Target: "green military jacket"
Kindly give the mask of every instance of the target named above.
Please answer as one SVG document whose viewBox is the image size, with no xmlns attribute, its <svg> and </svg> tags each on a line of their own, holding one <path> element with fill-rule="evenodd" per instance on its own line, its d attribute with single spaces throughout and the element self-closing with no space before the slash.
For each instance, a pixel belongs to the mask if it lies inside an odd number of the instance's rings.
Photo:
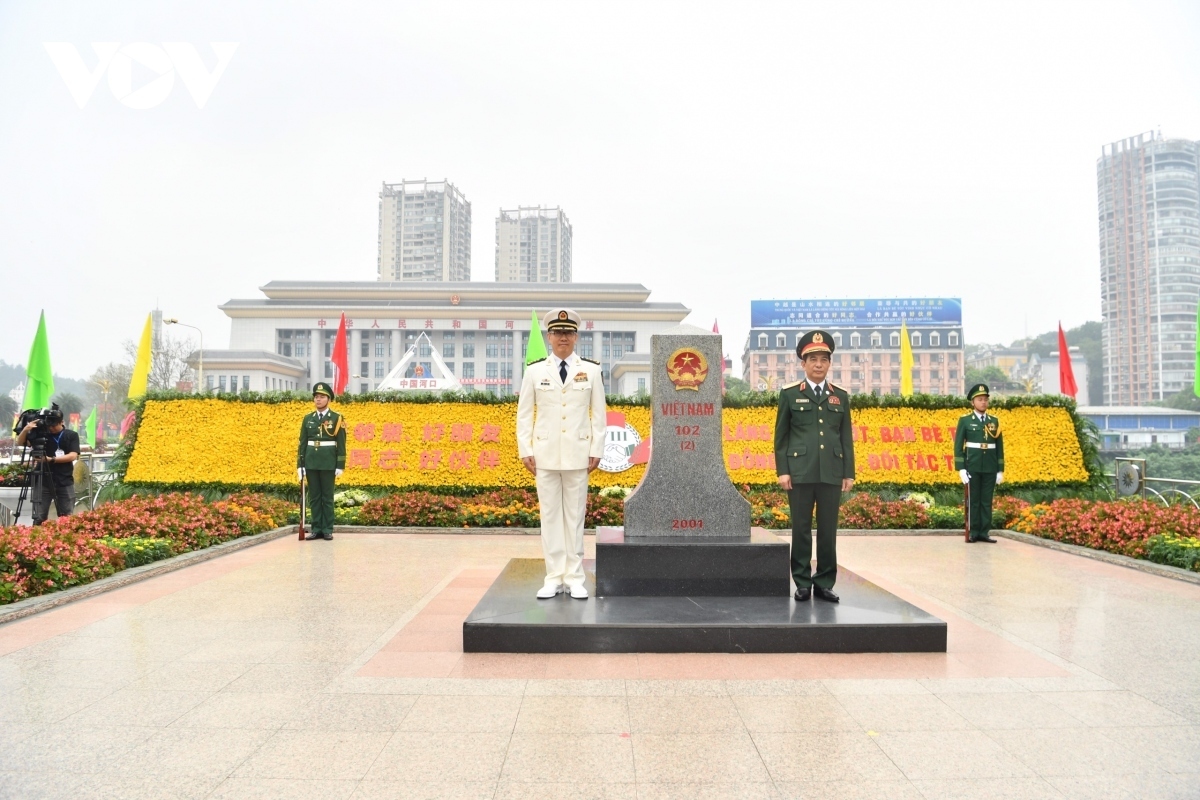
<svg viewBox="0 0 1200 800">
<path fill-rule="evenodd" d="M 323 421 L 319 418 L 317 412 L 311 412 L 304 417 L 300 429 L 297 466 L 315 470 L 325 470 L 344 469 L 346 457 L 346 424 L 344 418 L 337 412 L 327 408 Z"/>
<path fill-rule="evenodd" d="M 826 380 L 826 391 L 819 402 L 806 380 L 784 386 L 780 393 L 774 440 L 777 475 L 790 475 L 794 483 L 819 483 L 840 484 L 842 480 L 856 478 L 849 393 Z"/>
<path fill-rule="evenodd" d="M 982 473 L 1004 471 L 1004 445 L 999 419 L 988 413 L 982 423 L 973 411 L 959 419 L 955 435 L 954 446 L 955 469 Z"/>
</svg>

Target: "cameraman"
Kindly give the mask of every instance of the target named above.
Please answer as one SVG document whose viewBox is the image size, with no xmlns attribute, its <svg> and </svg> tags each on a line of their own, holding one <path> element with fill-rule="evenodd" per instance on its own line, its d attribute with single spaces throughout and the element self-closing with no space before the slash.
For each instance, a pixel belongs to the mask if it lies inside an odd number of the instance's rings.
<svg viewBox="0 0 1200 800">
<path fill-rule="evenodd" d="M 16 443 L 24 447 L 27 442 L 34 448 L 40 443 L 45 454 L 41 464 L 32 464 L 32 468 L 43 468 L 41 497 L 31 496 L 33 507 L 33 525 L 38 526 L 48 518 L 51 499 L 60 518 L 72 514 L 75 498 L 73 464 L 80 456 L 80 441 L 77 433 L 64 427 L 62 413 L 56 406 L 31 421 L 20 431 Z"/>
</svg>

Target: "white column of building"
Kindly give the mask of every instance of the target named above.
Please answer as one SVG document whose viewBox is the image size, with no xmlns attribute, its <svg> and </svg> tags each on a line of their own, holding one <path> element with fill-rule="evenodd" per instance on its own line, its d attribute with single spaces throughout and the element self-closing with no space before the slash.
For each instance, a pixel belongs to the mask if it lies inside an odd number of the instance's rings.
<svg viewBox="0 0 1200 800">
<path fill-rule="evenodd" d="M 390 333 L 390 355 L 388 361 L 388 372 L 399 360 L 403 354 L 403 345 L 401 331 L 398 329 L 393 329 Z"/>
<path fill-rule="evenodd" d="M 309 385 L 314 384 L 322 379 L 322 375 L 323 353 L 320 329 L 310 329 L 309 364 L 308 370 L 309 380 Z"/>
<path fill-rule="evenodd" d="M 369 383 L 371 379 L 371 372 L 368 365 L 368 369 L 365 375 L 361 373 L 362 360 L 361 347 L 363 339 L 363 331 L 356 328 L 351 331 L 351 351 L 352 357 L 350 367 L 350 371 L 352 375 L 358 374 L 360 377 L 354 381 L 358 384 L 365 382 Z M 357 392 L 358 389 L 356 384 L 352 391 Z"/>
</svg>

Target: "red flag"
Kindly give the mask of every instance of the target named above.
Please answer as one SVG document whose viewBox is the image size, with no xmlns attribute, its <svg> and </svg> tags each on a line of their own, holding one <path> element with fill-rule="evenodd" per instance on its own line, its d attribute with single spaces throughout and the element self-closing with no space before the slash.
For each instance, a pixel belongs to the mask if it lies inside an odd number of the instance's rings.
<svg viewBox="0 0 1200 800">
<path fill-rule="evenodd" d="M 724 358 L 723 356 L 720 371 L 720 389 L 723 396 L 725 392 L 724 371 Z M 713 334 L 719 334 L 719 330 L 717 322 L 715 318 L 712 330 Z"/>
<path fill-rule="evenodd" d="M 333 368 L 333 388 L 335 396 L 343 394 L 348 384 L 350 375 L 345 315 L 343 311 L 333 346 L 331 361 Z"/>
<path fill-rule="evenodd" d="M 1060 322 L 1058 332 L 1059 360 L 1059 379 L 1060 393 L 1075 398 L 1078 390 L 1074 375 L 1066 338 Z"/>
</svg>

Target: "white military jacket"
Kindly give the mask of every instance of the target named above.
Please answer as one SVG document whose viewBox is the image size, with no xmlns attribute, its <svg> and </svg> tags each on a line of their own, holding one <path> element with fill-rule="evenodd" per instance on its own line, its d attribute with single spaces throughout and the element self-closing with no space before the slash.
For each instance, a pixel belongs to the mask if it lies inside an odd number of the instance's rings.
<svg viewBox="0 0 1200 800">
<path fill-rule="evenodd" d="M 566 359 L 568 367 L 565 386 L 559 375 L 559 360 L 555 355 L 526 366 L 518 399 L 516 430 L 519 456 L 523 458 L 534 456 L 538 469 L 559 470 L 587 469 L 589 458 L 603 457 L 606 422 L 606 405 L 600 365 L 573 353 Z"/>
</svg>

